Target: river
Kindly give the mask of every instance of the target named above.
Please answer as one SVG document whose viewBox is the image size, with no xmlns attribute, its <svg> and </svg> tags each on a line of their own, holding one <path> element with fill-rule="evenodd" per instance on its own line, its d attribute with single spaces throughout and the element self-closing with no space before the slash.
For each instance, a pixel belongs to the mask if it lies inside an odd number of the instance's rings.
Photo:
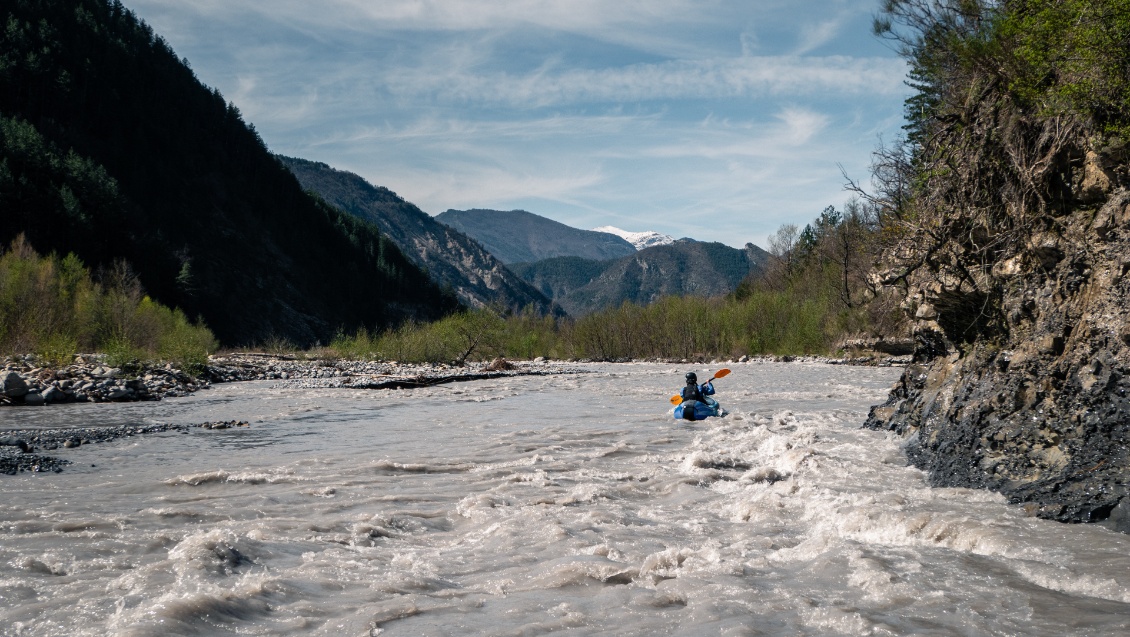
<svg viewBox="0 0 1130 637">
<path fill-rule="evenodd" d="M 1130 537 L 1093 525 L 1066 525 L 1034 518 L 990 492 L 930 488 L 891 435 L 859 429 L 870 405 L 882 402 L 900 370 L 809 362 L 730 364 L 733 374 L 715 382 L 726 417 L 693 423 L 672 420 L 668 400 L 692 368 L 703 379 L 717 368 L 646 364 L 579 365 L 576 372 L 451 384 L 412 390 L 299 389 L 294 383 L 271 381 L 219 385 L 188 397 L 148 403 L 71 405 L 0 410 L 0 428 L 247 420 L 249 427 L 145 435 L 56 452 L 74 462 L 61 474 L 0 475 L 0 634 L 6 636 L 165 635 L 829 635 L 1130 635 Z"/>
</svg>

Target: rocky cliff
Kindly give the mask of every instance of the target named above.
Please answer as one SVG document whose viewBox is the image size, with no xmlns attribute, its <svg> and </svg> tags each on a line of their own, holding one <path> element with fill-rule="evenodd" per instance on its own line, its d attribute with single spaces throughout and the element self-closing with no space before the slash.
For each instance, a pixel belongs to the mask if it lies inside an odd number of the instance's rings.
<svg viewBox="0 0 1130 637">
<path fill-rule="evenodd" d="M 872 409 L 867 427 L 894 430 L 906 438 L 906 449 L 911 462 L 928 472 L 933 485 L 990 488 L 1023 505 L 1030 514 L 1071 522 L 1109 521 L 1117 529 L 1130 531 L 1130 275 L 1130 191 L 1113 187 L 1118 175 L 1091 157 L 1078 172 L 1077 190 L 1089 203 L 1059 218 L 1056 231 L 1036 232 L 1014 252 L 980 268 L 977 287 L 936 273 L 912 278 L 905 307 L 915 320 L 916 356 L 885 404 Z M 969 341 L 968 330 L 978 331 L 978 338 Z"/>
<path fill-rule="evenodd" d="M 1130 4 L 1111 0 L 925 2 L 896 0 L 886 3 L 876 30 L 896 42 L 910 63 L 913 95 L 907 102 L 907 140 L 877 153 L 874 203 L 887 245 L 875 280 L 905 291 L 904 308 L 915 322 L 916 356 L 885 404 L 872 410 L 866 426 L 901 433 L 910 462 L 927 471 L 933 485 L 993 489 L 1037 516 L 1070 522 L 1103 522 L 1130 533 L 1130 245 L 1130 49 Z"/>
</svg>

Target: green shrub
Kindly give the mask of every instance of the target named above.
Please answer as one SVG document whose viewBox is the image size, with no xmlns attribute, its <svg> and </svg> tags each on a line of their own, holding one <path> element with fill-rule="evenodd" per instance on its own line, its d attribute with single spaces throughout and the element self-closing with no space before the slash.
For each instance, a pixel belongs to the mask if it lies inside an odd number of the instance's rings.
<svg viewBox="0 0 1130 637">
<path fill-rule="evenodd" d="M 64 366 L 72 363 L 78 350 L 78 341 L 74 336 L 64 333 L 55 333 L 41 339 L 38 344 L 36 355 L 49 364 L 58 367 Z"/>
<path fill-rule="evenodd" d="M 146 351 L 130 343 L 126 338 L 115 338 L 104 343 L 101 350 L 105 355 L 105 361 L 108 366 L 119 368 L 130 375 L 136 373 L 141 369 L 144 362 L 148 357 Z"/>
<path fill-rule="evenodd" d="M 368 331 L 362 327 L 354 336 L 348 336 L 340 332 L 331 343 L 329 349 L 339 357 L 357 360 L 367 360 L 375 357 L 374 343 Z"/>
<path fill-rule="evenodd" d="M 430 324 L 408 323 L 373 338 L 365 329 L 352 336 L 339 335 L 330 347 L 344 358 L 393 360 L 408 363 L 457 363 L 503 357 L 529 360 L 536 357 L 605 360 L 656 358 L 707 359 L 755 354 L 830 354 L 836 340 L 846 327 L 858 328 L 867 319 L 862 310 L 845 310 L 837 306 L 829 295 L 797 286 L 783 291 L 756 290 L 741 298 L 665 297 L 646 307 L 631 303 L 575 319 L 557 319 L 526 312 L 504 318 L 489 310 L 467 311 Z"/>
<path fill-rule="evenodd" d="M 39 256 L 21 236 L 14 241 L 6 252 L 0 252 L 0 354 L 34 353 L 55 365 L 68 364 L 77 351 L 105 352 L 109 365 L 137 371 L 144 362 L 157 359 L 173 362 L 194 373 L 199 373 L 218 344 L 207 326 L 191 323 L 180 309 L 170 309 L 143 295 L 136 278 L 124 264 L 117 264 L 98 283 L 76 256 Z"/>
<path fill-rule="evenodd" d="M 171 312 L 171 322 L 162 331 L 158 339 L 157 354 L 160 359 L 172 362 L 186 372 L 195 375 L 202 373 L 208 362 L 208 355 L 217 349 L 216 339 L 205 326 L 191 324 L 179 309 Z"/>
</svg>

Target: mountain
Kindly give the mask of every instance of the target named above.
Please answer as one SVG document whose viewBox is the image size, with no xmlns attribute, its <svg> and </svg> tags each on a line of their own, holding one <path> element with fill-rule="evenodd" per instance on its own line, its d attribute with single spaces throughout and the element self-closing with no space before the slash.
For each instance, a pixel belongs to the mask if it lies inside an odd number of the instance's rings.
<svg viewBox="0 0 1130 637">
<path fill-rule="evenodd" d="M 276 156 L 298 179 L 303 188 L 313 192 L 332 205 L 358 217 L 372 222 L 386 234 L 414 263 L 427 271 L 434 281 L 453 290 L 462 302 L 473 307 L 498 306 L 516 311 L 531 306 L 538 312 L 544 314 L 552 311 L 552 301 L 511 272 L 497 259 L 471 238 L 451 227 L 443 224 L 386 188 L 372 185 L 356 174 L 334 169 L 326 164 L 288 157 Z"/>
<path fill-rule="evenodd" d="M 458 307 L 455 298 L 436 286 L 372 225 L 308 196 L 294 177 L 270 154 L 252 126 L 217 91 L 204 87 L 164 41 L 119 2 L 104 0 L 43 0 L 5 3 L 0 15 L 6 27 L 0 34 L 0 232 L 3 246 L 21 232 L 38 251 L 73 252 L 92 268 L 110 270 L 116 262 L 128 262 L 151 297 L 203 319 L 225 345 L 246 344 L 281 336 L 302 346 L 330 340 L 338 330 L 390 326 L 406 319 L 435 319 Z"/>
<path fill-rule="evenodd" d="M 675 242 L 675 238 L 670 236 L 653 231 L 634 232 L 628 231 L 612 226 L 601 226 L 592 230 L 595 232 L 600 232 L 612 234 L 621 237 L 633 245 L 637 250 L 660 245 L 669 245 Z"/>
<path fill-rule="evenodd" d="M 449 210 L 436 216 L 437 220 L 462 232 L 476 240 L 503 263 L 531 262 L 554 257 L 571 256 L 597 260 L 613 259 L 635 253 L 635 247 L 624 239 L 607 233 L 582 230 L 521 210 L 503 211 L 473 209 L 469 210 Z"/>
<path fill-rule="evenodd" d="M 742 250 L 720 244 L 681 239 L 672 244 L 646 248 L 632 255 L 618 259 L 602 261 L 588 260 L 575 257 L 558 257 L 531 263 L 510 264 L 510 268 L 556 302 L 571 315 L 577 316 L 620 305 L 626 301 L 646 305 L 665 295 L 719 296 L 732 292 L 743 279 L 760 271 L 769 257 L 768 253 L 750 243 Z"/>
</svg>

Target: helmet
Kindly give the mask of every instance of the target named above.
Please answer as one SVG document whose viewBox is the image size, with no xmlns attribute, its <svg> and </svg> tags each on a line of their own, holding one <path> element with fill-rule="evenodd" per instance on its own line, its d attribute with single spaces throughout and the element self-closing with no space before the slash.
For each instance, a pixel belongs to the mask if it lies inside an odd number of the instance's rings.
<svg viewBox="0 0 1130 637">
<path fill-rule="evenodd" d="M 693 372 L 688 372 L 685 377 L 688 384 L 694 383 L 697 384 L 697 375 Z"/>
</svg>

